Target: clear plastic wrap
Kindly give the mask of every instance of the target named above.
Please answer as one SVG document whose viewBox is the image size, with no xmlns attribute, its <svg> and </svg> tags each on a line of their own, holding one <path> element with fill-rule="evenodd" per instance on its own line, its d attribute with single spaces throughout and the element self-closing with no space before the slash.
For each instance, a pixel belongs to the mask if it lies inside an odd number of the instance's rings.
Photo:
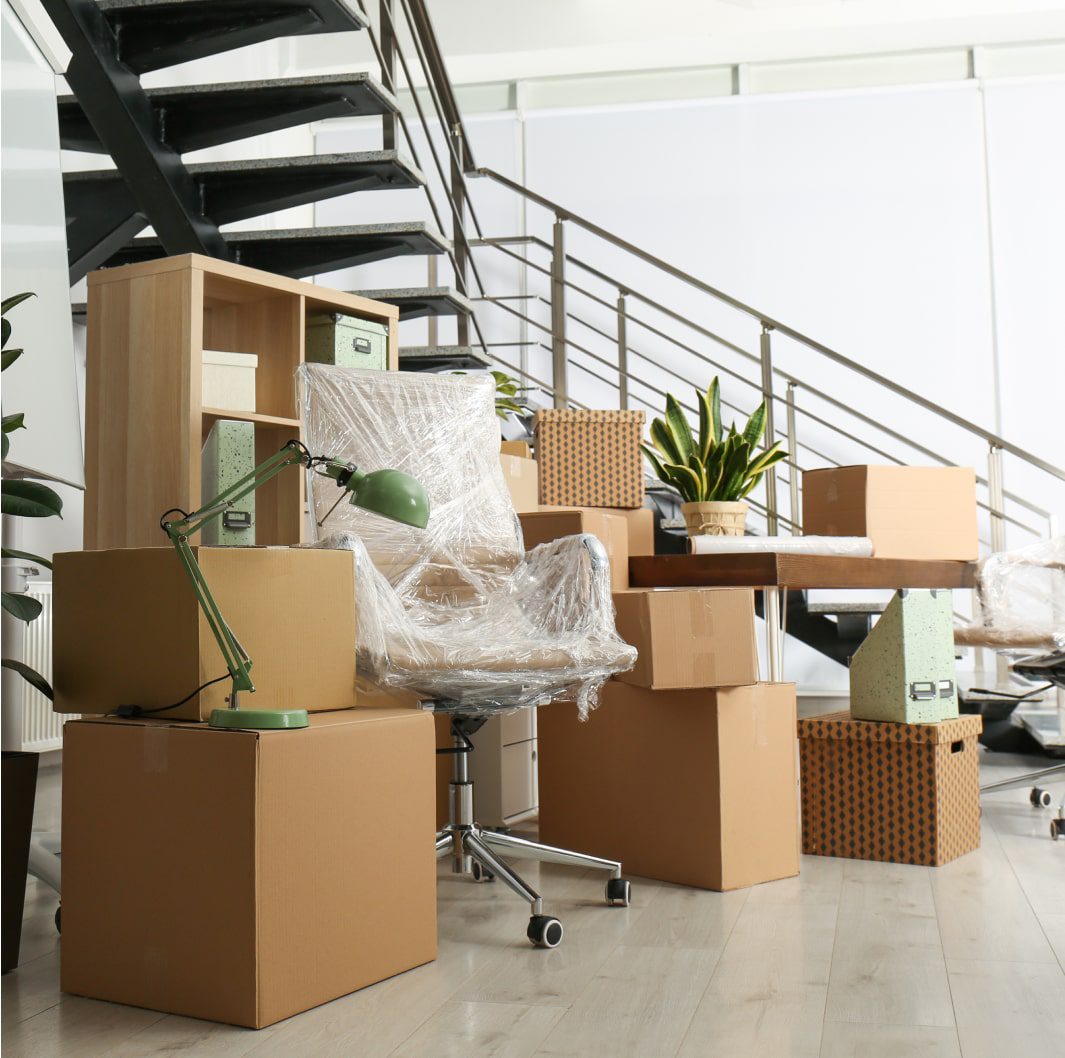
<svg viewBox="0 0 1065 1058">
<path fill-rule="evenodd" d="M 692 554 L 727 554 L 768 553 L 858 557 L 872 557 L 873 545 L 871 538 L 855 537 L 808 536 L 750 536 L 736 537 L 701 535 L 690 538 Z"/>
<path fill-rule="evenodd" d="M 409 689 L 427 697 L 454 700 L 464 712 L 499 712 L 573 696 L 583 717 L 595 703 L 599 687 L 612 674 L 632 668 L 637 652 L 616 635 L 607 561 L 600 544 L 591 536 L 566 537 L 526 552 L 499 461 L 500 433 L 494 406 L 494 383 L 487 377 L 368 371 L 307 363 L 299 369 L 298 386 L 306 443 L 312 452 L 355 463 L 365 472 L 389 466 L 415 476 L 428 491 L 432 513 L 424 531 L 404 526 L 343 503 L 331 510 L 339 495 L 332 480 L 312 476 L 309 491 L 317 546 L 351 549 L 357 555 L 358 673 L 375 683 Z"/>
<path fill-rule="evenodd" d="M 990 555 L 979 563 L 973 621 L 955 628 L 956 642 L 966 645 L 1022 649 L 1040 647 L 1065 649 L 1065 537 L 1056 537 L 1022 548 Z"/>
</svg>

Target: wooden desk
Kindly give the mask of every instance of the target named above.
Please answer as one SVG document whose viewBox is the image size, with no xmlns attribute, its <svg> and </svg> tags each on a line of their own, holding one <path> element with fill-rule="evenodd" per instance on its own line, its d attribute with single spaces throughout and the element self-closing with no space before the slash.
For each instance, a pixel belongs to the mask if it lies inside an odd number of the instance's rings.
<svg viewBox="0 0 1065 1058">
<path fill-rule="evenodd" d="M 631 587 L 745 587 L 764 590 L 765 599 L 766 640 L 770 682 L 778 682 L 783 676 L 783 647 L 786 624 L 782 630 L 780 593 L 792 589 L 884 589 L 917 588 L 951 589 L 975 587 L 976 563 L 953 561 L 932 561 L 761 553 L 745 553 L 730 555 L 673 555 L 632 557 L 629 561 Z"/>
</svg>

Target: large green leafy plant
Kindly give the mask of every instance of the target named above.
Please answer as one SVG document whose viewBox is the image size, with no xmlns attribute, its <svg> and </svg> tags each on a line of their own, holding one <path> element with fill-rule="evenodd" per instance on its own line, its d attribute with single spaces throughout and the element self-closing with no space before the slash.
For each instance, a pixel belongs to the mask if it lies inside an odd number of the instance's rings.
<svg viewBox="0 0 1065 1058">
<path fill-rule="evenodd" d="M 31 518 L 61 516 L 62 500 L 56 492 L 41 482 L 19 477 L 10 479 L 5 477 L 0 485 L 3 514 Z M 26 292 L 3 300 L 0 311 L 2 361 L 0 371 L 6 371 L 24 354 L 21 348 L 6 349 L 11 333 L 11 325 L 7 317 L 8 312 L 35 294 Z M 37 619 L 42 609 L 40 602 L 25 594 L 3 591 L 2 596 L 3 609 L 14 617 L 27 623 Z M 50 699 L 53 691 L 46 679 L 29 666 L 17 660 L 4 658 L 1 666 L 15 671 Z M 24 412 L 2 415 L 2 454 L 5 461 L 10 447 L 9 433 L 26 428 Z M 50 569 L 51 563 L 42 557 L 28 552 L 3 547 L 2 558 L 22 559 Z"/>
<path fill-rule="evenodd" d="M 764 400 L 750 417 L 740 432 L 733 423 L 723 434 L 721 418 L 719 381 L 715 376 L 705 393 L 696 389 L 699 412 L 698 437 L 693 431 L 678 401 L 671 395 L 667 395 L 665 417 L 653 419 L 650 432 L 653 447 L 644 445 L 643 450 L 659 479 L 676 488 L 686 502 L 726 501 L 733 502 L 743 499 L 756 487 L 766 470 L 788 456 L 779 442 L 757 452 L 765 432 L 767 410 Z"/>
</svg>

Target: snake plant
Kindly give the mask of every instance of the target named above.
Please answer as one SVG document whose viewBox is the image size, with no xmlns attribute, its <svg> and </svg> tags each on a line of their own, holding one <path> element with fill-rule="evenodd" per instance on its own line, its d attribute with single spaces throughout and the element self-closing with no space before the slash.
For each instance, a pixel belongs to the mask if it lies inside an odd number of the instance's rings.
<svg viewBox="0 0 1065 1058">
<path fill-rule="evenodd" d="M 787 456 L 779 441 L 758 452 L 765 431 L 767 410 L 764 400 L 754 412 L 740 432 L 733 423 L 725 433 L 722 428 L 719 383 L 715 376 L 705 393 L 696 389 L 699 412 L 699 429 L 696 437 L 678 401 L 671 395 L 667 395 L 665 417 L 652 420 L 650 435 L 653 447 L 646 445 L 641 446 L 657 477 L 665 483 L 674 486 L 685 502 L 738 501 L 748 495 L 760 481 L 766 470 Z"/>
</svg>

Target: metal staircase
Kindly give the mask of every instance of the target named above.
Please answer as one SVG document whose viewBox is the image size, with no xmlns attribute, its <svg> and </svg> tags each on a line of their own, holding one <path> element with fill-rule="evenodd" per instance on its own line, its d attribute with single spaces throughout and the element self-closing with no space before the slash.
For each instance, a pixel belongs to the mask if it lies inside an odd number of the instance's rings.
<svg viewBox="0 0 1065 1058">
<path fill-rule="evenodd" d="M 96 266 L 194 250 L 301 277 L 401 255 L 427 255 L 426 286 L 358 292 L 400 304 L 402 319 L 428 318 L 428 344 L 400 351 L 405 369 L 500 366 L 562 406 L 636 407 L 660 414 L 667 386 L 694 413 L 688 394 L 715 374 L 723 379 L 738 414 L 767 398 L 769 438 L 782 440 L 791 454 L 750 499 L 757 531 L 801 533 L 801 471 L 805 467 L 871 462 L 975 465 L 984 546 L 995 552 L 1056 533 L 1051 508 L 1032 499 L 1065 495 L 1065 470 L 702 280 L 501 173 L 477 165 L 424 0 L 380 0 L 375 16 L 342 0 L 43 0 L 74 54 L 68 80 L 76 98 L 59 102 L 64 147 L 111 154 L 121 174 L 75 174 L 67 180 L 72 277 Z M 367 34 L 379 68 L 379 82 L 365 74 L 144 90 L 141 72 L 278 36 L 352 30 Z M 380 152 L 187 166 L 182 153 L 311 121 L 366 115 L 381 117 Z M 429 218 L 411 223 L 228 232 L 218 225 L 362 188 L 423 186 Z M 809 608 L 803 596 L 789 599 L 788 629 L 831 657 L 846 660 L 867 622 Z M 475 205 L 487 185 L 520 206 L 523 231 L 485 231 Z M 441 344 L 435 324 L 441 314 L 457 318 L 455 343 Z M 500 289 L 500 276 L 499 262 L 518 272 L 518 283 Z M 452 272 L 454 287 L 440 286 L 437 261 Z M 409 114 L 395 103 L 401 84 L 409 97 Z M 150 223 L 154 238 L 135 237 Z M 514 333 L 498 337 L 508 321 Z"/>
</svg>

